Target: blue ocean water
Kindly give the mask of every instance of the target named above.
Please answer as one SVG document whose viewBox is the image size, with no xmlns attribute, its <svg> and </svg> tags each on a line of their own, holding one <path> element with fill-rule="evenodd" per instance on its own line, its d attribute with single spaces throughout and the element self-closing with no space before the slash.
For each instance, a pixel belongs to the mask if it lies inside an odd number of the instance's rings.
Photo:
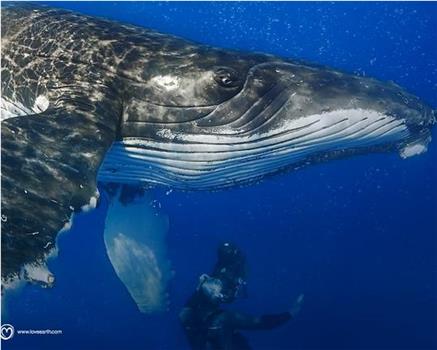
<svg viewBox="0 0 437 350">
<path fill-rule="evenodd" d="M 246 333 L 254 349 L 437 349 L 437 142 L 433 141 L 426 154 L 403 161 L 397 154 L 367 155 L 315 166 L 269 179 L 257 185 L 212 193 L 199 192 L 187 193 L 158 188 L 152 192 L 170 218 L 170 230 L 167 238 L 168 252 L 175 274 L 169 287 L 170 311 L 155 315 L 140 315 L 124 287 L 116 277 L 107 257 L 102 235 L 107 204 L 104 197 L 97 210 L 78 216 L 71 231 L 59 237 L 59 257 L 49 264 L 56 277 L 56 286 L 51 289 L 28 286 L 16 294 L 8 295 L 4 320 L 22 329 L 63 329 L 63 336 L 15 337 L 2 345 L 7 349 L 187 349 L 187 344 L 177 319 L 178 312 L 195 287 L 199 275 L 210 270 L 214 264 L 217 244 L 229 239 L 240 246 L 247 256 L 249 266 L 248 297 L 237 301 L 232 308 L 256 314 L 286 311 L 299 293 L 305 293 L 305 303 L 299 318 L 277 330 Z M 392 80 L 437 108 L 437 3 L 391 3 L 211 2 L 50 2 L 51 5 L 148 27 L 211 45 L 251 51 L 262 51 L 284 56 L 304 59 L 384 80 Z"/>
</svg>

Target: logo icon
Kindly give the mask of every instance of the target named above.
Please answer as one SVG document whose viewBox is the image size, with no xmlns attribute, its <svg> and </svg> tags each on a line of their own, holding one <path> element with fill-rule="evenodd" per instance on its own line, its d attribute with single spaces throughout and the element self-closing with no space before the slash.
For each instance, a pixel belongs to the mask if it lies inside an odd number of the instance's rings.
<svg viewBox="0 0 437 350">
<path fill-rule="evenodd" d="M 1 333 L 0 335 L 2 340 L 7 340 L 11 339 L 14 335 L 15 331 L 14 327 L 10 324 L 4 324 L 2 325 L 1 326 Z"/>
</svg>

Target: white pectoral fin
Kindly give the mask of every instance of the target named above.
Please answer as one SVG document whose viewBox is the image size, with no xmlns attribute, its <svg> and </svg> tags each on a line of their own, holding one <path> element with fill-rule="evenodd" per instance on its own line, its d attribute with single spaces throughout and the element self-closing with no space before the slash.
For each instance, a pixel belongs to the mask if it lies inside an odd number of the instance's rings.
<svg viewBox="0 0 437 350">
<path fill-rule="evenodd" d="M 105 226 L 104 237 L 107 253 L 117 275 L 125 286 L 141 312 L 146 313 L 166 310 L 167 304 L 167 296 L 166 291 L 168 282 L 171 277 L 170 264 L 166 254 L 165 238 L 168 231 L 169 224 L 167 215 L 163 214 L 160 209 L 155 207 L 155 203 L 149 193 L 141 193 L 128 202 L 120 200 L 120 191 L 112 199 L 108 211 Z"/>
</svg>

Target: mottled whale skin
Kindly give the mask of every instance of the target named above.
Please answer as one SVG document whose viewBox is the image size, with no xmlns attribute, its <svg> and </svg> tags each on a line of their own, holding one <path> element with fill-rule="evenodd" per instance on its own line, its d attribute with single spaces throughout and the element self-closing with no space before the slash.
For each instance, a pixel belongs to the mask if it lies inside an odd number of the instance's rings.
<svg viewBox="0 0 437 350">
<path fill-rule="evenodd" d="M 23 266 L 42 262 L 54 248 L 57 233 L 68 226 L 73 214 L 96 204 L 97 181 L 138 185 L 146 183 L 169 186 L 183 190 L 218 189 L 258 180 L 268 175 L 307 164 L 365 152 L 398 151 L 404 158 L 425 151 L 436 116 L 431 108 L 395 84 L 351 75 L 329 68 L 264 54 L 245 53 L 209 47 L 150 30 L 86 16 L 68 11 L 28 5 L 14 4 L 2 7 L 2 106 L 2 280 L 7 281 L 23 275 Z"/>
</svg>

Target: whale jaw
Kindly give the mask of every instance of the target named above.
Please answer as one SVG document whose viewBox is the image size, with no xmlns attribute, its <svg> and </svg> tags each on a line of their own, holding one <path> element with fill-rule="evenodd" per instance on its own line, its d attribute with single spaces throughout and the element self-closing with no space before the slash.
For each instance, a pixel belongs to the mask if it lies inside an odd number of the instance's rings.
<svg viewBox="0 0 437 350">
<path fill-rule="evenodd" d="M 385 115 L 375 111 L 359 109 L 343 109 L 290 120 L 279 127 L 264 133 L 241 137 L 237 134 L 233 135 L 224 132 L 222 136 L 217 132 L 210 134 L 178 134 L 164 129 L 159 131 L 161 137 L 167 138 L 168 142 L 136 138 L 130 138 L 114 143 L 99 171 L 99 180 L 107 182 L 136 183 L 144 182 L 169 186 L 189 190 L 217 189 L 255 180 L 301 163 L 311 162 L 316 158 L 321 159 L 326 154 L 351 150 L 358 151 L 383 147 L 394 147 L 403 140 L 409 137 L 409 130 L 404 120 Z"/>
</svg>

